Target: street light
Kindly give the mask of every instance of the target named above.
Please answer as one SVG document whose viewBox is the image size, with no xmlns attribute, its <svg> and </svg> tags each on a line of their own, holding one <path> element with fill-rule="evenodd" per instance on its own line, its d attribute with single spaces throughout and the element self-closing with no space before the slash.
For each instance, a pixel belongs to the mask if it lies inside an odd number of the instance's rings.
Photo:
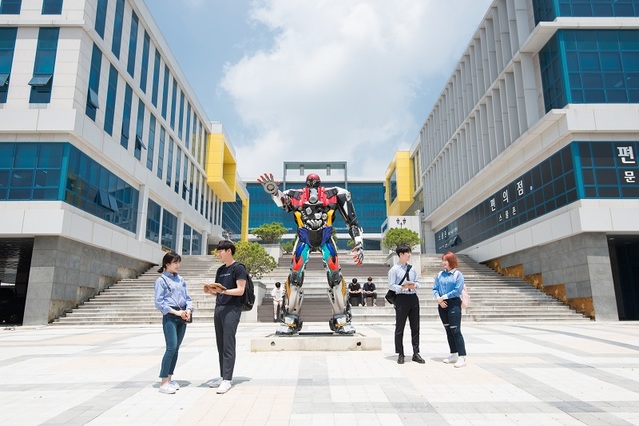
<svg viewBox="0 0 639 426">
<path fill-rule="evenodd" d="M 407 222 L 406 218 L 404 218 L 400 220 L 400 218 L 397 218 L 396 221 L 397 225 L 401 226 L 400 227 L 401 230 L 405 224 Z"/>
</svg>

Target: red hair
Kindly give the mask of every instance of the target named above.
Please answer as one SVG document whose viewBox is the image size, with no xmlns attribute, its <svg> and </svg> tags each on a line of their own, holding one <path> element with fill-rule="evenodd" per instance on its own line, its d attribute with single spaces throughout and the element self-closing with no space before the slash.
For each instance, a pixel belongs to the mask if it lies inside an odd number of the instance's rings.
<svg viewBox="0 0 639 426">
<path fill-rule="evenodd" d="M 447 261 L 450 268 L 454 269 L 458 267 L 458 260 L 454 253 L 453 254 L 450 250 L 442 255 L 442 260 L 443 260 Z"/>
</svg>

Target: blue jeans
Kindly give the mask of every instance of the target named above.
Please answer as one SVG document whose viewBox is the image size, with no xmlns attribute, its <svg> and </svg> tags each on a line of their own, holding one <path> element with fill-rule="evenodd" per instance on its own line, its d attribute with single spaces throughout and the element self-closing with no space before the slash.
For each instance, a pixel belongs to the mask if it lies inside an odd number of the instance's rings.
<svg viewBox="0 0 639 426">
<path fill-rule="evenodd" d="M 466 356 L 465 344 L 463 336 L 461 332 L 461 321 L 462 311 L 460 298 L 454 298 L 446 300 L 448 305 L 446 309 L 438 306 L 439 315 L 445 328 L 448 342 L 451 353 L 458 353 L 459 356 Z"/>
<path fill-rule="evenodd" d="M 173 375 L 175 367 L 177 362 L 179 349 L 185 334 L 186 328 L 186 324 L 179 316 L 168 314 L 163 316 L 162 323 L 166 346 L 166 349 L 161 363 L 160 378 L 166 378 Z"/>
</svg>

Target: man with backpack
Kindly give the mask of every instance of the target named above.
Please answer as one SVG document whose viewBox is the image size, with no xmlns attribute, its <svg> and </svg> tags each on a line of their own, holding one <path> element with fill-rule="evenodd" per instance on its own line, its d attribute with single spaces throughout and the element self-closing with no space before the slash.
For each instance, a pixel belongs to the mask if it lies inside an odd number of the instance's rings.
<svg viewBox="0 0 639 426">
<path fill-rule="evenodd" d="M 216 387 L 218 395 L 225 393 L 231 388 L 233 373 L 236 357 L 236 334 L 242 311 L 242 297 L 245 291 L 248 275 L 244 265 L 235 261 L 234 256 L 236 249 L 232 241 L 224 240 L 217 244 L 217 255 L 224 264 L 217 269 L 215 282 L 222 285 L 224 289 L 215 287 L 207 292 L 217 294 L 214 315 L 214 322 L 219 363 L 221 377 L 211 380 L 206 383 L 209 387 Z"/>
</svg>

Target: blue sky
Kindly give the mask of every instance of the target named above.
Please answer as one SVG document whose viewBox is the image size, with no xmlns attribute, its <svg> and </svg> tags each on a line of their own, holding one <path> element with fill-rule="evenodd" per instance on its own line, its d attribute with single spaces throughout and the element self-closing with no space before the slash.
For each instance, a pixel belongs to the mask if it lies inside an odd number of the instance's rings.
<svg viewBox="0 0 639 426">
<path fill-rule="evenodd" d="M 418 136 L 420 129 L 492 1 L 488 0 L 328 0 L 312 1 L 290 0 L 146 0 L 147 5 L 211 121 L 221 121 L 236 152 L 239 173 L 244 180 L 252 180 L 264 172 L 272 172 L 281 179 L 282 161 L 348 161 L 349 177 L 382 179 L 395 150 L 410 148 Z"/>
</svg>

